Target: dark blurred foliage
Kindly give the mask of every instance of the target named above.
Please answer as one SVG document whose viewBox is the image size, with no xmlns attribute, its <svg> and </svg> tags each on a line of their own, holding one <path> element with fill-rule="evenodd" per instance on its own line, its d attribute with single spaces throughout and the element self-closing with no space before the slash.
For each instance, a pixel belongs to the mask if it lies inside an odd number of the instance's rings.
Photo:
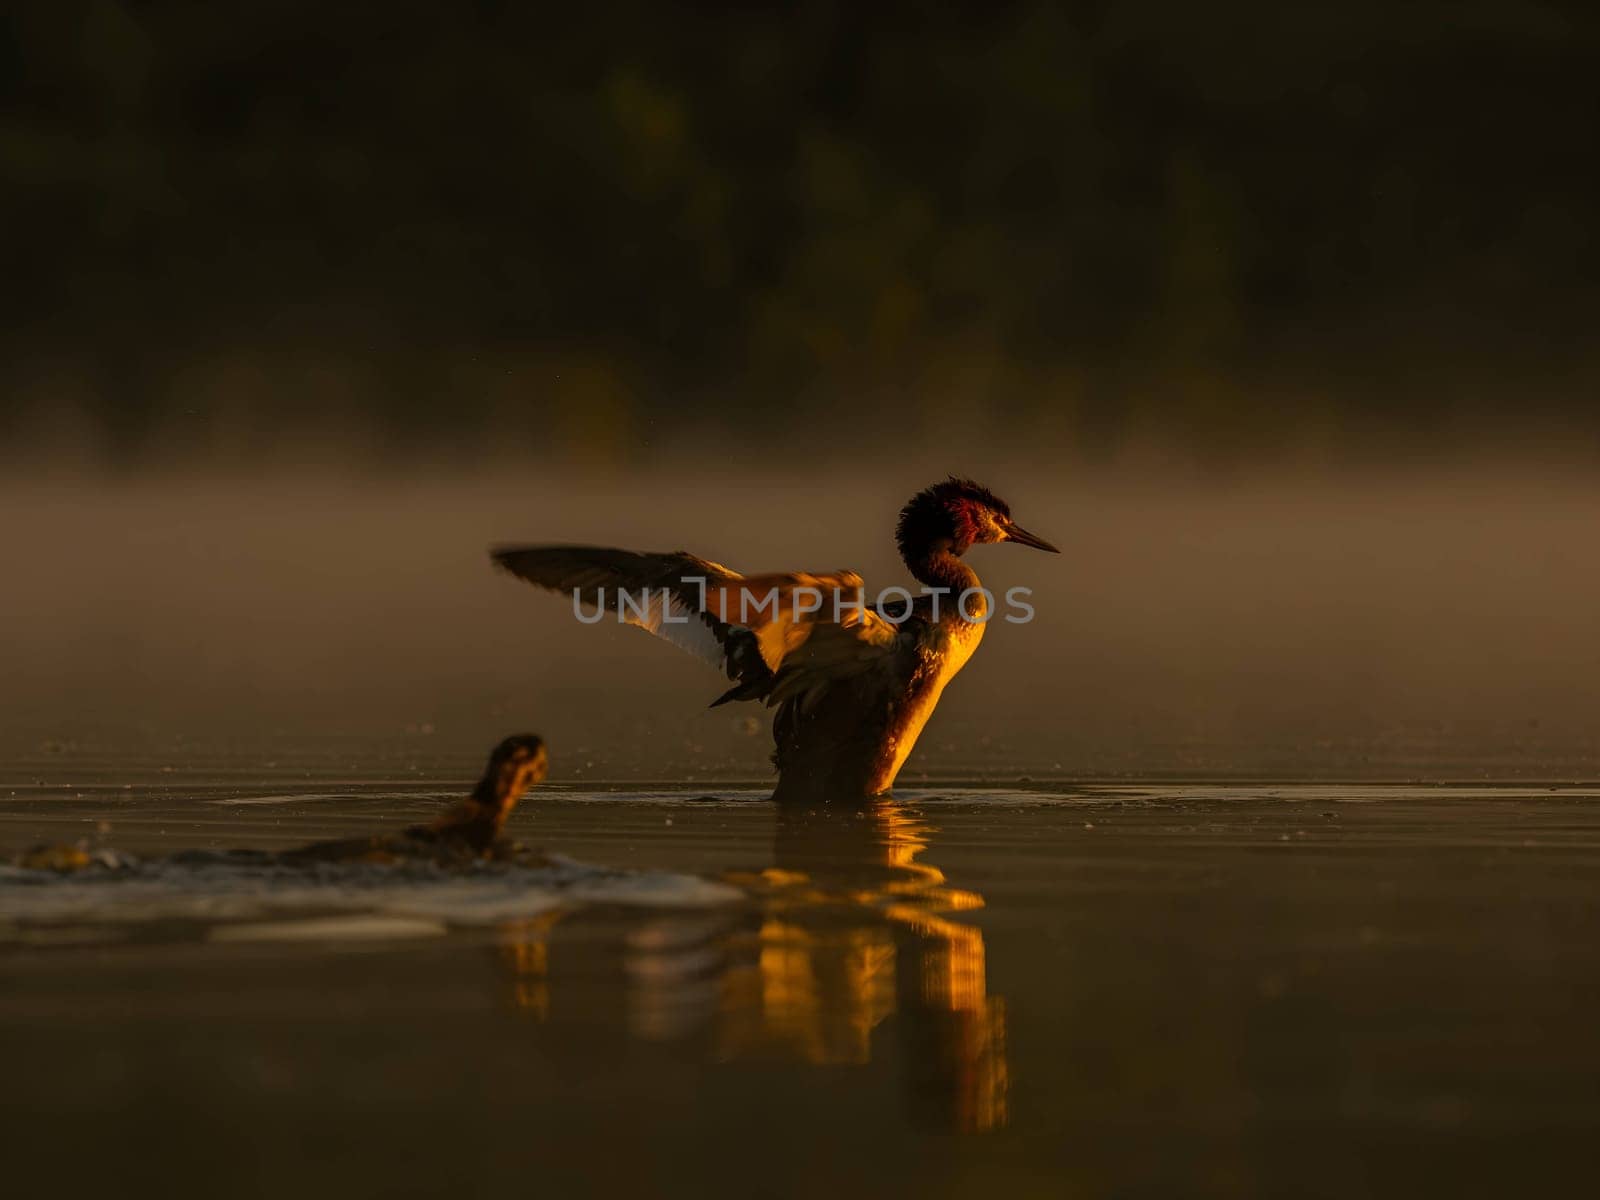
<svg viewBox="0 0 1600 1200">
<path fill-rule="evenodd" d="M 392 444 L 432 447 L 494 431 L 623 454 L 669 421 L 701 421 L 757 437 L 797 427 L 792 414 L 977 413 L 1092 454 L 1154 431 L 1199 444 L 1262 447 L 1298 428 L 1417 434 L 1478 420 L 1595 433 L 1597 249 L 1600 24 L 1594 4 L 1250 0 L 979 4 L 801 3 L 788 9 L 631 2 L 424 4 L 241 0 L 218 4 L 43 0 L 0 15 L 5 420 L 16 434 L 69 408 L 129 457 L 236 426 L 243 440 L 323 427 L 378 429 Z"/>
</svg>

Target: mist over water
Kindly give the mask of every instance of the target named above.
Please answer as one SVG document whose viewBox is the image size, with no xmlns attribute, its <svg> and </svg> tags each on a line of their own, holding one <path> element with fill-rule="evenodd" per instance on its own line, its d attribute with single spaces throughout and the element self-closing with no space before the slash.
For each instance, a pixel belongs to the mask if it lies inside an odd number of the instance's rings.
<svg viewBox="0 0 1600 1200">
<path fill-rule="evenodd" d="M 902 790 L 931 779 L 1163 774 L 1374 778 L 1588 778 L 1600 771 L 1600 559 L 1593 538 L 1600 483 L 1573 472 L 1467 466 L 1267 473 L 1223 479 L 1140 470 L 1046 469 L 922 452 L 888 469 L 826 474 L 732 468 L 605 472 L 419 470 L 358 477 L 324 470 L 216 476 L 15 478 L 0 487 L 0 530 L 10 565 L 3 589 L 5 758 L 26 774 L 54 762 L 276 762 L 382 746 L 395 763 L 465 764 L 507 730 L 538 729 L 558 748 L 558 775 L 573 779 L 767 779 L 767 712 L 748 705 L 705 710 L 724 684 L 706 666 L 631 628 L 578 625 L 569 603 L 492 571 L 485 550 L 495 542 L 575 541 L 652 550 L 686 549 L 744 571 L 859 569 L 870 591 L 911 582 L 892 550 L 893 518 L 908 495 L 952 468 L 971 472 L 1010 501 L 1018 520 L 1063 547 L 1059 558 L 1011 546 L 977 547 L 968 558 L 990 589 L 1032 588 L 1033 622 L 991 625 L 979 654 L 949 689 L 901 779 Z"/>
</svg>

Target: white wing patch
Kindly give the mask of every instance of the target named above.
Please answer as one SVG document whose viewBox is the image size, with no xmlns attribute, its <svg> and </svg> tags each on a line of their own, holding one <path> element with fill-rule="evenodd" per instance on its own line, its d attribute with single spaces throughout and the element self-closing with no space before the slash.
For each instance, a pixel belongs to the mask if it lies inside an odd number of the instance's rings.
<svg viewBox="0 0 1600 1200">
<path fill-rule="evenodd" d="M 724 671 L 741 685 L 723 699 L 764 697 L 772 704 L 799 694 L 809 706 L 831 683 L 876 671 L 890 681 L 915 633 L 900 628 L 865 606 L 862 579 L 853 571 L 742 576 L 724 566 L 681 552 L 670 554 L 641 553 L 605 547 L 553 546 L 502 547 L 492 552 L 497 565 L 536 586 L 583 596 L 623 622 L 641 629 Z M 777 676 L 778 685 L 770 694 L 766 687 L 768 673 Z"/>
<path fill-rule="evenodd" d="M 640 628 L 719 669 L 723 666 L 725 652 L 712 630 L 694 609 L 666 590 L 658 588 L 647 593 L 647 597 L 635 597 L 623 602 L 619 597 L 621 617 L 624 623 Z M 634 600 L 642 601 L 642 605 L 635 605 Z M 642 606 L 642 615 L 637 609 Z"/>
</svg>

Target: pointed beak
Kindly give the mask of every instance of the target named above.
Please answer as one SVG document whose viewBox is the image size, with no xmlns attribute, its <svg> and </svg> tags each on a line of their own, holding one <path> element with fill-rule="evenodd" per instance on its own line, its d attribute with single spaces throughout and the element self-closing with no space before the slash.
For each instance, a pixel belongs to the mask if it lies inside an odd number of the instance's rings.
<svg viewBox="0 0 1600 1200">
<path fill-rule="evenodd" d="M 1023 529 L 1019 526 L 1013 524 L 1005 527 L 1006 540 L 1037 549 L 1053 553 L 1060 553 L 1059 549 L 1047 541 Z"/>
</svg>

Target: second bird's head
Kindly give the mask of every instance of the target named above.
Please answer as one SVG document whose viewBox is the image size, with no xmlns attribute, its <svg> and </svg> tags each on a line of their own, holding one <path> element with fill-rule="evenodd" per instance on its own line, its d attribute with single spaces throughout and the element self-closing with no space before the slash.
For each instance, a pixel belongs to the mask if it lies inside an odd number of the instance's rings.
<svg viewBox="0 0 1600 1200">
<path fill-rule="evenodd" d="M 478 789 L 480 800 L 492 802 L 503 814 L 515 805 L 525 791 L 541 782 L 547 776 L 549 761 L 547 749 L 542 739 L 533 733 L 509 736 L 498 744 L 491 753 Z"/>
<path fill-rule="evenodd" d="M 1012 520 L 1008 504 L 986 488 L 968 479 L 952 477 L 920 492 L 909 501 L 900 514 L 896 535 L 901 554 L 909 561 L 922 554 L 942 549 L 959 556 L 975 544 L 1011 542 L 1054 553 L 1060 552 L 1055 546 L 1022 528 Z"/>
</svg>

